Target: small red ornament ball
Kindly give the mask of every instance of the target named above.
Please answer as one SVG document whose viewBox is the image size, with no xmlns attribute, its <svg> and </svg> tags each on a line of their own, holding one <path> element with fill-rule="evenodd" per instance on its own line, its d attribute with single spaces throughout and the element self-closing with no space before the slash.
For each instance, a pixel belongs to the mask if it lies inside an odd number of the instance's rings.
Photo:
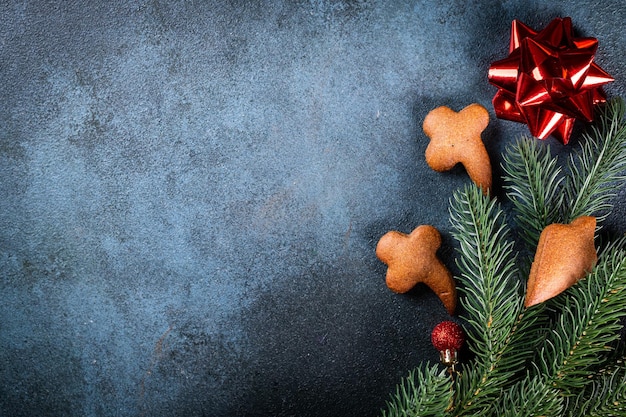
<svg viewBox="0 0 626 417">
<path fill-rule="evenodd" d="M 459 350 L 462 346 L 465 340 L 465 336 L 461 327 L 456 323 L 452 321 L 443 321 L 434 328 L 431 334 L 431 340 L 433 345 L 438 351 L 453 350 Z"/>
</svg>

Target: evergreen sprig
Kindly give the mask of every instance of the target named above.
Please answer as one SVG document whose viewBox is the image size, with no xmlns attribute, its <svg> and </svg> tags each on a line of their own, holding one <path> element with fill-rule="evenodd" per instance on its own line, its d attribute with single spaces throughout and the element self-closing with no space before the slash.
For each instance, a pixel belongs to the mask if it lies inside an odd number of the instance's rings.
<svg viewBox="0 0 626 417">
<path fill-rule="evenodd" d="M 586 389 L 580 392 L 575 400 L 571 404 L 565 416 L 570 417 L 588 416 L 589 417 L 623 417 L 626 413 L 626 367 L 623 359 L 618 362 L 616 367 L 609 372 L 602 373 L 589 384 L 587 385 Z"/>
<path fill-rule="evenodd" d="M 471 341 L 470 347 L 477 356 L 480 364 L 487 370 L 491 369 L 504 340 L 502 333 L 511 326 L 520 308 L 515 302 L 509 302 L 519 297 L 519 286 L 513 252 L 513 242 L 509 240 L 509 232 L 503 218 L 503 213 L 495 199 L 491 200 L 482 193 L 480 189 L 473 185 L 455 193 L 451 201 L 450 218 L 453 228 L 452 234 L 459 242 L 459 256 L 457 263 L 461 274 L 458 278 L 462 285 L 459 290 L 464 294 L 461 301 L 467 313 L 465 318 L 470 326 L 468 330 Z"/>
<path fill-rule="evenodd" d="M 512 146 L 508 147 L 503 157 L 504 162 L 503 166 L 504 172 L 505 189 L 516 211 L 516 220 L 522 236 L 531 247 L 536 246 L 541 232 L 546 226 L 559 221 L 561 217 L 561 208 L 563 200 L 562 185 L 564 180 L 561 168 L 558 164 L 557 158 L 551 156 L 549 147 L 533 139 L 520 139 Z"/>
<path fill-rule="evenodd" d="M 582 148 L 570 157 L 568 165 L 568 175 L 565 186 L 564 193 L 567 204 L 564 208 L 564 222 L 569 222 L 582 215 L 595 215 L 600 221 L 607 217 L 612 207 L 611 200 L 615 197 L 616 183 L 624 180 L 623 172 L 626 167 L 626 121 L 624 117 L 626 110 L 626 106 L 622 98 L 614 98 L 599 108 L 598 123 L 592 126 L 590 133 L 584 133 Z"/>
<path fill-rule="evenodd" d="M 491 200 L 472 184 L 455 193 L 450 204 L 451 233 L 459 242 L 457 262 L 463 314 L 469 346 L 475 357 L 471 362 L 463 364 L 456 378 L 451 378 L 436 365 L 414 370 L 401 384 L 383 416 L 393 417 L 406 416 L 581 416 L 605 417 L 626 415 L 626 347 L 619 335 L 626 317 L 626 237 L 609 244 L 601 250 L 597 265 L 587 277 L 557 297 L 530 308 L 523 308 L 524 289 L 519 264 L 502 209 L 496 199 Z M 504 159 L 505 189 L 512 202 L 517 225 L 532 250 L 544 227 L 553 222 L 566 223 L 581 215 L 595 215 L 601 222 L 610 212 L 613 198 L 626 179 L 623 175 L 626 165 L 626 107 L 621 99 L 614 99 L 601 109 L 599 121 L 583 139 L 580 150 L 571 155 L 565 173 L 551 155 L 548 147 L 531 139 L 521 140 L 507 150 Z"/>
<path fill-rule="evenodd" d="M 559 416 L 563 409 L 564 400 L 559 394 L 558 390 L 553 387 L 546 384 L 545 380 L 537 376 L 533 376 L 528 372 L 526 377 L 516 384 L 503 391 L 502 396 L 494 406 L 493 411 L 490 415 L 500 417 L 523 417 L 546 416 Z"/>
<path fill-rule="evenodd" d="M 466 314 L 463 318 L 467 321 L 468 346 L 475 353 L 476 359 L 471 368 L 464 368 L 458 383 L 461 388 L 458 392 L 458 403 L 454 414 L 458 415 L 475 413 L 490 408 L 495 398 L 500 395 L 499 386 L 511 378 L 518 370 L 515 366 L 503 367 L 500 361 L 506 350 L 522 306 L 519 281 L 513 250 L 513 243 L 509 238 L 509 232 L 504 219 L 504 214 L 496 200 L 484 195 L 478 187 L 472 185 L 455 192 L 451 200 L 450 219 L 453 229 L 452 234 L 459 242 L 459 256 L 457 262 L 461 274 L 458 278 L 461 284 L 460 289 L 463 295 L 460 301 Z"/>
<path fill-rule="evenodd" d="M 452 401 L 453 392 L 452 387 L 452 381 L 445 371 L 436 365 L 426 365 L 425 369 L 417 368 L 409 372 L 409 375 L 398 385 L 396 393 L 388 403 L 388 411 L 383 411 L 382 417 L 438 417 L 448 408 Z"/>
</svg>

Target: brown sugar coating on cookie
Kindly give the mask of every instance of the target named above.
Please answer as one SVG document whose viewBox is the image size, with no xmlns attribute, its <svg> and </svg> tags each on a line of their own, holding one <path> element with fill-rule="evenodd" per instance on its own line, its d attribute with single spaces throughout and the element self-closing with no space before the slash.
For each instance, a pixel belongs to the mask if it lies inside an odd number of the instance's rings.
<svg viewBox="0 0 626 417">
<path fill-rule="evenodd" d="M 597 255 L 594 243 L 594 237 L 596 225 L 596 218 L 587 216 L 582 216 L 567 224 L 552 224 L 546 227 L 541 233 L 534 260 L 532 264 L 527 287 L 525 306 L 529 307 L 547 300 L 559 294 L 573 285 L 591 271 L 597 260 Z"/>
<path fill-rule="evenodd" d="M 440 172 L 452 169 L 456 164 L 461 163 L 465 168 L 469 176 L 476 185 L 482 188 L 486 195 L 492 184 L 492 171 L 489 156 L 480 135 L 487 126 L 489 121 L 488 111 L 481 105 L 475 103 L 466 107 L 458 113 L 443 105 L 429 112 L 424 121 L 423 126 L 424 132 L 431 139 L 425 154 L 427 164 L 434 170 Z"/>
<path fill-rule="evenodd" d="M 393 291 L 399 293 L 404 293 L 410 290 L 418 283 L 424 283 L 439 297 L 450 314 L 454 314 L 457 298 L 455 283 L 451 274 L 441 261 L 437 258 L 436 253 L 441 244 L 441 237 L 437 229 L 428 225 L 418 226 L 410 235 L 395 231 L 389 232 L 382 236 L 377 245 L 376 250 L 377 257 L 388 266 L 386 277 L 387 286 Z"/>
</svg>

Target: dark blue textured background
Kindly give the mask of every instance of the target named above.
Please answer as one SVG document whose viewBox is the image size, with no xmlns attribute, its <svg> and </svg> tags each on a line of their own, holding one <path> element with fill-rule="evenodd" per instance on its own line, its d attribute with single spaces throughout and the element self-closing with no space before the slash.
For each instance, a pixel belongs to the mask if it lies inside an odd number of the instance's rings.
<svg viewBox="0 0 626 417">
<path fill-rule="evenodd" d="M 428 141 L 420 127 L 425 114 L 443 104 L 458 110 L 474 101 L 487 106 L 493 118 L 483 137 L 497 169 L 502 147 L 527 131 L 523 125 L 495 119 L 490 101 L 496 90 L 486 81 L 488 64 L 507 55 L 511 19 L 517 18 L 539 30 L 555 17 L 571 15 L 578 36 L 596 36 L 601 43 L 596 61 L 618 80 L 605 89 L 610 96 L 626 95 L 626 11 L 622 1 L 386 2 L 381 1 L 169 2 L 156 0 L 84 2 L 0 1 L 0 416 L 376 416 L 401 377 L 422 361 L 438 359 L 428 339 L 433 326 L 448 316 L 437 298 L 422 285 L 408 295 L 393 295 L 384 284 L 385 267 L 374 256 L 375 243 L 388 229 L 408 232 L 420 224 L 432 224 L 444 234 L 443 260 L 451 265 L 454 243 L 449 233 L 447 203 L 453 191 L 469 181 L 461 168 L 442 175 L 429 170 L 422 157 Z M 626 230 L 620 190 L 617 210 L 607 222 L 606 230 Z M 550 138 L 556 152 L 568 152 Z"/>
</svg>

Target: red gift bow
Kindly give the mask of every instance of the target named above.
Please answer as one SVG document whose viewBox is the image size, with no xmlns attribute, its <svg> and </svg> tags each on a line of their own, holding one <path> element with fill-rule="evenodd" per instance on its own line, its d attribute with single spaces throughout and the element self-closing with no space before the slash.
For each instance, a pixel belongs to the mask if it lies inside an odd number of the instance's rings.
<svg viewBox="0 0 626 417">
<path fill-rule="evenodd" d="M 488 77 L 490 83 L 498 87 L 498 91 L 492 100 L 497 117 L 527 124 L 532 135 L 543 140 L 551 134 L 567 145 L 576 118 L 589 122 L 593 120 L 593 105 L 607 101 L 601 87 L 615 79 L 593 62 L 598 44 L 597 38 L 574 38 L 571 17 L 555 19 L 539 33 L 517 20 L 512 22 L 509 56 L 492 64 L 489 69 Z"/>
</svg>

